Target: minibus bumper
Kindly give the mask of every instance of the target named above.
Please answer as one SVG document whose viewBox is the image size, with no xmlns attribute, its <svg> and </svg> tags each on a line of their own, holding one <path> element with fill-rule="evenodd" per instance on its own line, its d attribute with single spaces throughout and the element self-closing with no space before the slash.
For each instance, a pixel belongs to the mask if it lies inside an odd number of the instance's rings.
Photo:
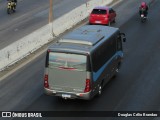
<svg viewBox="0 0 160 120">
<path fill-rule="evenodd" d="M 61 91 L 57 91 L 46 88 L 44 88 L 45 94 L 52 96 L 57 96 L 61 97 L 65 99 L 79 99 L 90 100 L 91 98 L 91 90 L 90 92 L 82 93 L 69 92 Z"/>
</svg>

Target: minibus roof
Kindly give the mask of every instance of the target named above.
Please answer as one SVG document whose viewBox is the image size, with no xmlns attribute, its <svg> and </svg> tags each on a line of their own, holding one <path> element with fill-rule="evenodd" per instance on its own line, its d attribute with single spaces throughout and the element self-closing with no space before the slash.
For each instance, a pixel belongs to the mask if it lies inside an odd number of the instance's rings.
<svg viewBox="0 0 160 120">
<path fill-rule="evenodd" d="M 48 48 L 52 51 L 68 51 L 85 52 L 89 52 L 96 48 L 97 43 L 102 43 L 107 40 L 112 36 L 119 31 L 119 28 L 109 27 L 110 26 L 94 25 L 84 25 L 86 26 L 82 26 L 77 29 L 74 30 L 66 35 L 55 43 L 54 43 Z"/>
<path fill-rule="evenodd" d="M 58 41 L 61 43 L 73 43 L 82 44 L 89 45 L 93 46 L 105 37 L 109 37 L 108 38 L 115 33 L 118 29 L 119 28 L 107 27 L 109 26 L 93 25 L 87 25 L 83 26 L 73 31 L 66 35 L 61 39 Z"/>
</svg>

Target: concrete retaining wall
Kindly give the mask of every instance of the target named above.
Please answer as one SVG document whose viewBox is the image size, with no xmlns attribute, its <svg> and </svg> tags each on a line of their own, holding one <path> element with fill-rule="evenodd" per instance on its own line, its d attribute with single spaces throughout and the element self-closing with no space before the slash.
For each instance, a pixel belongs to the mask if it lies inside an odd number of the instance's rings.
<svg viewBox="0 0 160 120">
<path fill-rule="evenodd" d="M 85 4 L 84 4 L 73 10 L 59 18 L 54 21 L 54 22 L 47 25 L 33 32 L 33 33 L 26 36 L 10 45 L 1 50 L 0 51 L 0 71 L 4 70 L 7 67 L 11 65 L 28 55 L 36 50 L 42 46 L 47 43 L 51 40 L 53 40 L 53 32 L 56 37 L 68 29 L 72 28 L 75 25 L 86 18 L 94 7 L 100 5 L 106 5 L 112 2 L 114 0 L 92 0 L 90 1 L 89 1 Z"/>
</svg>

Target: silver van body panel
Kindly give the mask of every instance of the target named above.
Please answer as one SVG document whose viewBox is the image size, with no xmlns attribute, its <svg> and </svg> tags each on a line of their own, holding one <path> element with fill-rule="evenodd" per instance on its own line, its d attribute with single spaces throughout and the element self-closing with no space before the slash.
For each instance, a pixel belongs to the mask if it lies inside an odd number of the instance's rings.
<svg viewBox="0 0 160 120">
<path fill-rule="evenodd" d="M 85 88 L 86 72 L 82 71 L 78 71 L 64 70 L 54 68 L 52 69 L 49 68 L 49 78 L 48 78 L 50 86 L 51 89 L 60 91 L 73 92 L 83 92 Z"/>
</svg>

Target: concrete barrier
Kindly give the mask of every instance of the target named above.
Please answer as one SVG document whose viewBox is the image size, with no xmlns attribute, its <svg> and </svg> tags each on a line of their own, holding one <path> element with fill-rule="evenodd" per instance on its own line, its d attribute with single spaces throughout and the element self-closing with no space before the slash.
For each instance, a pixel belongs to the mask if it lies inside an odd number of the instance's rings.
<svg viewBox="0 0 160 120">
<path fill-rule="evenodd" d="M 62 33 L 67 30 L 71 28 L 78 23 L 86 18 L 94 7 L 100 5 L 106 5 L 112 2 L 114 0 L 90 0 L 92 1 L 88 1 L 87 3 L 80 6 L 76 8 L 68 13 L 57 19 L 52 23 L 45 26 L 41 28 L 26 36 L 10 45 L 1 50 L 0 51 L 0 71 L 4 70 L 7 66 L 8 67 L 36 50 L 53 39 L 53 34 L 56 36 L 60 35 Z"/>
</svg>

